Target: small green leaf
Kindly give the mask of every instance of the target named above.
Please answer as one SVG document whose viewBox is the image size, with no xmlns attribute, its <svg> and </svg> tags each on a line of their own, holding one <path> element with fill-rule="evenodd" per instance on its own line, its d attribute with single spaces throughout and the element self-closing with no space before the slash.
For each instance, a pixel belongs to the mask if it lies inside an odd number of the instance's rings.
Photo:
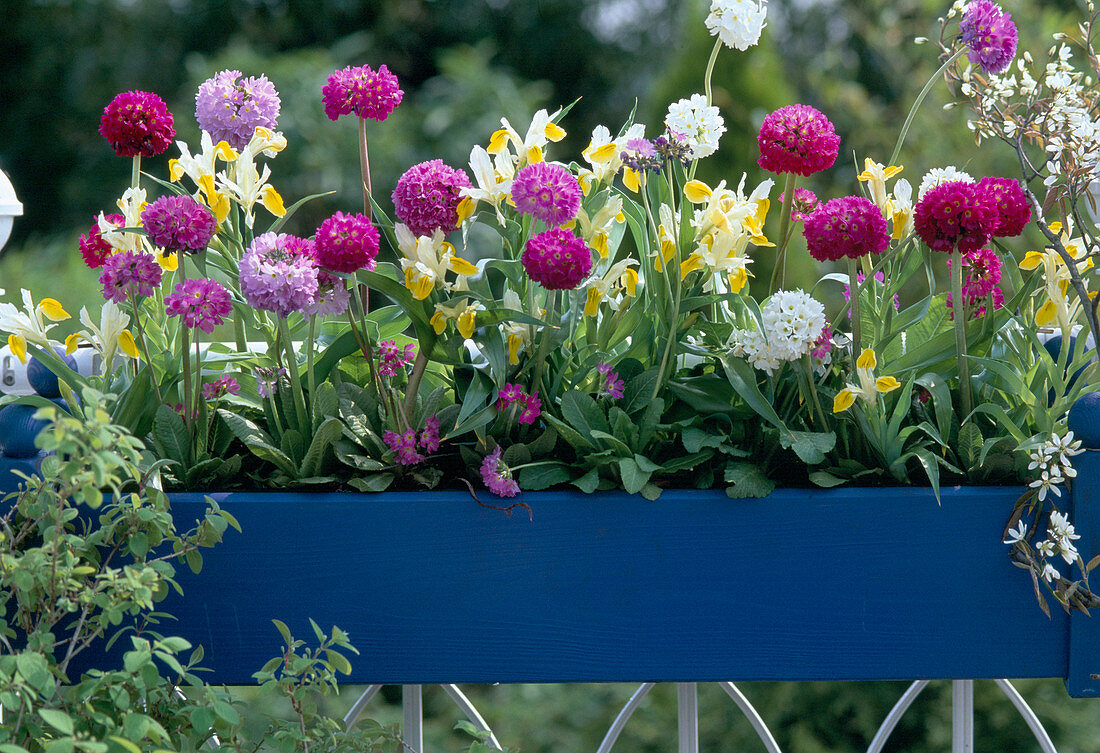
<svg viewBox="0 0 1100 753">
<path fill-rule="evenodd" d="M 276 627 L 286 645 L 290 646 L 292 642 L 292 638 L 291 633 L 287 625 L 283 622 L 274 618 L 272 621 Z"/>
<path fill-rule="evenodd" d="M 836 441 L 836 435 L 832 432 L 821 433 L 817 432 L 792 431 L 788 434 L 780 433 L 780 442 L 782 447 L 793 450 L 803 462 L 809 465 L 815 465 L 824 461 L 827 453 L 834 448 Z"/>
<path fill-rule="evenodd" d="M 651 473 L 640 469 L 634 458 L 622 458 L 618 463 L 624 489 L 627 493 L 636 494 L 648 483 Z"/>
<path fill-rule="evenodd" d="M 599 484 L 599 473 L 597 468 L 592 468 L 580 478 L 573 481 L 572 484 L 585 493 L 591 493 L 595 492 Z"/>
<path fill-rule="evenodd" d="M 532 491 L 543 490 L 555 485 L 568 482 L 572 476 L 566 463 L 552 461 L 547 463 L 542 463 L 522 468 L 519 474 L 518 483 L 522 489 Z"/>
<path fill-rule="evenodd" d="M 190 437 L 182 418 L 173 409 L 166 405 L 160 405 L 153 420 L 153 435 L 155 443 L 166 458 L 186 465 L 189 459 L 190 447 Z"/>
<path fill-rule="evenodd" d="M 37 710 L 42 719 L 50 725 L 65 734 L 70 735 L 74 734 L 74 727 L 72 718 L 66 713 L 59 710 L 42 708 Z"/>
<path fill-rule="evenodd" d="M 733 461 L 727 465 L 724 477 L 726 482 L 731 484 L 726 490 L 728 496 L 732 498 L 759 498 L 768 496 L 775 488 L 775 483 L 767 477 L 757 465 L 743 461 Z"/>
<path fill-rule="evenodd" d="M 810 481 L 816 485 L 825 488 L 830 488 L 842 485 L 848 482 L 846 479 L 840 478 L 832 474 L 825 471 L 815 471 L 809 474 Z"/>
</svg>

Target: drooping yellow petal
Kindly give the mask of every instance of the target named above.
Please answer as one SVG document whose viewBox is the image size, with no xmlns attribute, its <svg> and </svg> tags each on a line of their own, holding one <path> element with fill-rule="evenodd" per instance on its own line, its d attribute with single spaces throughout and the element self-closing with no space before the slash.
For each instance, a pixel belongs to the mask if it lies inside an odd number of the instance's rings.
<svg viewBox="0 0 1100 753">
<path fill-rule="evenodd" d="M 423 300 L 428 297 L 434 288 L 433 280 L 426 276 L 420 276 L 415 279 L 413 294 L 414 298 L 418 300 Z"/>
<path fill-rule="evenodd" d="M 228 195 L 224 193 L 217 193 L 214 201 L 210 204 L 210 208 L 214 211 L 218 224 L 224 223 L 230 209 L 230 200 Z"/>
<path fill-rule="evenodd" d="M 608 237 L 606 233 L 600 232 L 593 237 L 591 244 L 594 249 L 599 252 L 601 258 L 605 259 L 609 256 Z"/>
<path fill-rule="evenodd" d="M 640 180 L 638 172 L 628 167 L 624 169 L 623 176 L 623 180 L 624 186 L 633 192 L 637 193 L 640 189 Z"/>
<path fill-rule="evenodd" d="M 1049 228 L 1053 233 L 1057 234 L 1061 232 L 1062 228 L 1062 223 L 1059 221 L 1054 221 L 1049 224 Z"/>
<path fill-rule="evenodd" d="M 591 151 L 588 155 L 589 159 L 595 163 L 605 163 L 611 160 L 615 155 L 617 151 L 617 144 L 611 142 Z"/>
<path fill-rule="evenodd" d="M 1049 300 L 1042 305 L 1036 313 L 1035 319 L 1038 326 L 1046 326 L 1054 321 L 1057 317 L 1057 307 L 1053 301 Z"/>
<path fill-rule="evenodd" d="M 217 143 L 214 148 L 214 152 L 227 162 L 232 162 L 236 160 L 238 156 L 237 152 L 225 141 L 223 140 Z"/>
<path fill-rule="evenodd" d="M 457 274 L 469 276 L 479 274 L 478 268 L 468 261 L 456 256 L 452 256 L 449 261 L 449 268 Z"/>
<path fill-rule="evenodd" d="M 731 292 L 735 293 L 739 293 L 747 282 L 747 273 L 745 268 L 741 267 L 728 275 L 728 280 Z"/>
<path fill-rule="evenodd" d="M 22 364 L 27 364 L 26 341 L 22 336 L 15 334 L 10 334 L 8 338 L 8 345 L 13 354 L 15 354 Z"/>
<path fill-rule="evenodd" d="M 120 349 L 128 356 L 137 359 L 139 355 L 136 343 L 132 334 L 129 330 L 125 329 L 119 335 L 118 341 Z"/>
<path fill-rule="evenodd" d="M 485 150 L 490 154 L 497 154 L 505 150 L 510 138 L 508 131 L 505 129 L 500 129 L 492 134 L 488 148 Z"/>
<path fill-rule="evenodd" d="M 169 271 L 175 271 L 178 267 L 178 256 L 174 253 L 166 255 L 160 254 L 155 255 L 157 261 L 164 270 Z"/>
<path fill-rule="evenodd" d="M 627 294 L 633 298 L 636 294 L 636 288 L 639 278 L 637 271 L 635 269 L 628 267 L 624 272 L 622 278 L 622 283 Z"/>
<path fill-rule="evenodd" d="M 598 311 L 599 304 L 604 294 L 597 287 L 590 287 L 587 292 L 587 297 L 583 315 L 590 316 L 595 316 Z"/>
<path fill-rule="evenodd" d="M 589 195 L 592 183 L 592 175 L 588 173 L 583 173 L 577 178 L 582 190 L 582 194 L 586 197 Z"/>
<path fill-rule="evenodd" d="M 873 350 L 869 348 L 865 348 L 857 360 L 857 368 L 861 369 L 872 370 L 877 366 L 877 362 L 875 354 Z"/>
<path fill-rule="evenodd" d="M 467 339 L 471 337 L 474 331 L 476 316 L 476 310 L 468 309 L 459 315 L 457 322 L 457 328 L 462 337 Z"/>
<path fill-rule="evenodd" d="M 73 333 L 66 337 L 64 342 L 66 355 L 70 355 L 77 350 L 80 337 L 80 333 Z"/>
<path fill-rule="evenodd" d="M 895 175 L 899 173 L 903 170 L 903 166 L 899 165 L 895 166 L 890 166 L 884 169 L 884 178 L 891 178 Z"/>
<path fill-rule="evenodd" d="M 169 169 L 169 174 L 171 182 L 176 182 L 180 180 L 185 173 L 178 159 L 169 159 L 168 167 Z"/>
<path fill-rule="evenodd" d="M 696 253 L 692 253 L 688 258 L 681 263 L 680 268 L 681 279 L 685 278 L 690 272 L 700 269 L 705 265 L 700 255 Z"/>
<path fill-rule="evenodd" d="M 1046 255 L 1042 252 L 1033 250 L 1027 252 L 1022 260 L 1019 264 L 1019 268 L 1026 271 L 1033 270 L 1043 264 Z"/>
<path fill-rule="evenodd" d="M 212 205 L 216 200 L 218 193 L 215 188 L 214 180 L 214 176 L 210 174 L 204 174 L 199 177 L 197 183 L 204 196 L 205 196 L 208 204 Z"/>
<path fill-rule="evenodd" d="M 697 180 L 690 180 L 684 187 L 684 193 L 688 200 L 696 204 L 705 202 L 710 196 L 712 192 L 711 188 L 701 181 Z"/>
<path fill-rule="evenodd" d="M 45 298 L 40 301 L 38 308 L 49 320 L 57 322 L 67 320 L 70 316 L 56 299 L 50 298 Z"/>
<path fill-rule="evenodd" d="M 900 382 L 893 376 L 887 376 L 876 379 L 876 390 L 881 393 L 887 393 L 896 389 L 901 386 Z"/>
<path fill-rule="evenodd" d="M 518 354 L 523 344 L 523 340 L 518 336 L 510 333 L 507 338 L 507 342 L 509 357 L 509 364 L 514 365 L 518 363 Z"/>
<path fill-rule="evenodd" d="M 526 150 L 527 160 L 528 164 L 537 164 L 543 162 L 544 160 L 542 149 L 537 145 L 533 145 Z"/>
<path fill-rule="evenodd" d="M 436 311 L 429 321 L 435 332 L 438 336 L 443 333 L 447 324 L 446 319 L 440 311 Z"/>
<path fill-rule="evenodd" d="M 566 131 L 556 123 L 552 122 L 548 122 L 544 130 L 547 139 L 553 142 L 560 142 L 566 135 Z"/>
<path fill-rule="evenodd" d="M 459 203 L 456 208 L 457 215 L 459 224 L 463 223 L 473 215 L 476 207 L 476 202 L 469 196 L 465 196 Z"/>
<path fill-rule="evenodd" d="M 272 186 L 268 185 L 263 188 L 261 198 L 261 202 L 275 217 L 282 217 L 287 213 L 282 198 L 276 190 Z"/>
<path fill-rule="evenodd" d="M 846 388 L 837 393 L 833 402 L 832 412 L 837 413 L 845 411 L 853 405 L 855 400 L 855 393 L 851 390 Z"/>
</svg>

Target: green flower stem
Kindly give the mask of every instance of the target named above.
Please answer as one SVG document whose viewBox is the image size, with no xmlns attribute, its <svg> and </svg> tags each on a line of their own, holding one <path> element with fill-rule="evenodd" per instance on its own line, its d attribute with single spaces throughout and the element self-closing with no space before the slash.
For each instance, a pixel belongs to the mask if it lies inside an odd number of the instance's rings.
<svg viewBox="0 0 1100 753">
<path fill-rule="evenodd" d="M 362 183 L 364 202 L 364 213 L 368 218 L 372 218 L 372 207 L 370 199 L 372 192 L 367 139 L 365 118 L 360 117 L 358 120 L 358 141 Z"/>
<path fill-rule="evenodd" d="M 557 290 L 548 290 L 546 304 L 546 315 L 542 318 L 548 323 L 543 328 L 541 334 L 534 375 L 531 386 L 532 391 L 543 388 L 543 395 L 550 395 L 550 390 L 542 386 L 541 382 L 544 373 L 546 360 L 549 354 L 552 327 L 549 323 L 555 320 L 555 316 L 557 301 Z"/>
<path fill-rule="evenodd" d="M 131 186 L 135 189 L 140 189 L 141 158 L 139 153 L 132 158 L 132 163 Z"/>
<path fill-rule="evenodd" d="M 296 357 L 285 318 L 277 317 L 277 324 L 278 335 L 282 342 L 287 362 L 287 368 L 290 379 L 297 420 L 297 427 L 302 433 L 304 437 L 309 435 L 309 415 L 307 410 Z"/>
<path fill-rule="evenodd" d="M 777 252 L 769 289 L 773 293 L 779 289 L 778 285 L 785 285 L 786 250 L 790 234 L 788 230 L 790 224 L 791 210 L 797 177 L 796 173 L 787 173 L 785 178 L 784 197 L 781 207 L 781 212 L 779 234 L 780 245 Z"/>
<path fill-rule="evenodd" d="M 233 319 L 234 325 L 235 344 L 238 352 L 247 352 L 247 340 L 245 326 L 243 317 L 239 312 L 235 312 Z"/>
<path fill-rule="evenodd" d="M 429 362 L 423 347 L 418 344 L 417 353 L 407 385 L 402 417 L 409 428 L 414 428 L 408 417 L 414 414 L 420 384 Z"/>
<path fill-rule="evenodd" d="M 181 353 L 183 357 L 184 371 L 184 392 L 183 396 L 184 420 L 189 429 L 193 429 L 192 412 L 192 375 L 189 355 L 190 347 L 190 328 L 185 325 L 181 317 L 179 327 L 181 335 Z M 187 280 L 184 263 L 184 256 L 183 252 L 177 252 L 177 271 L 179 283 L 182 284 Z"/>
<path fill-rule="evenodd" d="M 135 294 L 131 293 L 131 306 L 134 313 L 134 319 L 135 327 L 138 333 L 138 338 L 157 397 L 159 404 L 164 404 L 164 399 L 159 384 L 159 380 L 156 375 L 150 355 L 144 330 L 138 311 L 138 305 Z"/>
<path fill-rule="evenodd" d="M 910 109 L 892 153 L 886 164 L 891 165 L 895 164 L 913 120 L 918 109 L 933 86 L 943 74 L 968 48 L 964 45 L 946 60 L 927 82 L 917 97 Z"/>
<path fill-rule="evenodd" d="M 718 54 L 723 44 L 720 37 L 715 39 L 716 41 L 709 58 L 705 73 L 704 84 L 704 88 L 707 106 L 712 105 L 712 77 L 713 71 Z"/>
<path fill-rule="evenodd" d="M 852 324 L 852 356 L 853 364 L 858 359 L 861 353 L 861 331 L 862 327 L 860 305 L 861 285 L 858 281 L 857 260 L 849 257 L 847 260 L 849 276 L 850 302 L 850 317 Z"/>
<path fill-rule="evenodd" d="M 316 381 L 314 365 L 314 350 L 316 330 L 316 316 L 312 314 L 309 318 L 307 346 L 307 382 L 311 411 L 316 409 L 315 395 L 316 393 Z M 311 416 L 311 421 L 316 422 L 317 416 Z"/>
<path fill-rule="evenodd" d="M 812 404 L 821 422 L 821 431 L 827 431 L 829 427 L 828 418 L 820 402 L 817 390 L 816 382 L 814 378 L 813 363 L 811 354 L 807 353 L 804 357 L 804 364 L 806 371 L 805 375 Z"/>
<path fill-rule="evenodd" d="M 958 368 L 959 386 L 963 420 L 971 414 L 972 406 L 966 340 L 966 319 L 965 304 L 962 292 L 962 255 L 957 247 L 952 251 L 951 272 L 951 281 L 953 304 L 953 317 L 955 334 Z"/>
<path fill-rule="evenodd" d="M 651 400 L 655 400 L 666 382 L 665 371 L 667 367 L 671 373 L 675 368 L 675 357 L 674 353 L 680 321 L 680 310 L 683 286 L 680 272 L 682 261 L 681 257 L 682 253 L 678 240 L 677 240 L 675 257 L 671 277 L 668 273 L 668 264 L 665 265 L 666 276 L 670 285 L 674 285 L 674 295 L 668 323 L 668 334 L 661 360 L 660 367 Z M 680 238 L 677 232 L 676 239 Z"/>
</svg>

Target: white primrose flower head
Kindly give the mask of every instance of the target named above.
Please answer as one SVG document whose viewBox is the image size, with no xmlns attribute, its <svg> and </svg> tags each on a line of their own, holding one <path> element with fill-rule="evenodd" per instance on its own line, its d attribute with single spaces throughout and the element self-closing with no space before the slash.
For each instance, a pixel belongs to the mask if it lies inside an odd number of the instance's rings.
<svg viewBox="0 0 1100 753">
<path fill-rule="evenodd" d="M 690 99 L 682 99 L 670 105 L 665 121 L 666 127 L 671 131 L 680 135 L 690 148 L 689 157 L 694 160 L 709 156 L 717 150 L 720 137 L 727 130 L 718 107 L 706 104 L 706 98 L 701 94 L 694 94 Z"/>
<path fill-rule="evenodd" d="M 934 168 L 928 171 L 923 177 L 918 189 L 918 203 L 929 190 L 943 183 L 953 181 L 975 182 L 972 176 L 965 172 L 958 169 L 954 166 L 948 166 L 944 168 Z"/>
<path fill-rule="evenodd" d="M 718 36 L 726 46 L 743 51 L 757 44 L 765 24 L 767 10 L 765 0 L 712 0 L 709 14 L 706 19 L 705 23 L 712 36 Z"/>
<path fill-rule="evenodd" d="M 741 351 L 754 367 L 773 375 L 783 363 L 798 360 L 812 351 L 826 324 L 824 305 L 800 290 L 786 291 L 780 290 L 775 293 L 761 309 L 761 329 L 757 331 L 734 331 L 735 351 Z"/>
</svg>

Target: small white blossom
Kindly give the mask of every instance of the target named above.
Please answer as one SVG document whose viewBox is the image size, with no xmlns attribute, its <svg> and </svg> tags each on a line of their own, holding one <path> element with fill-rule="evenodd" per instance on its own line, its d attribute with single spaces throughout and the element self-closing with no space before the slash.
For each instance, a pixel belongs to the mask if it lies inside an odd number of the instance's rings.
<svg viewBox="0 0 1100 753">
<path fill-rule="evenodd" d="M 1053 567 L 1050 563 L 1044 561 L 1042 576 L 1047 582 L 1051 582 L 1061 577 L 1061 575 L 1057 569 Z"/>
<path fill-rule="evenodd" d="M 1023 520 L 1019 520 L 1017 529 L 1009 529 L 1008 534 L 1008 538 L 1002 542 L 1006 544 L 1013 544 L 1024 540 L 1028 530 L 1027 524 Z"/>
<path fill-rule="evenodd" d="M 695 94 L 689 99 L 682 99 L 670 105 L 665 121 L 666 128 L 682 137 L 690 148 L 690 158 L 694 160 L 708 156 L 717 150 L 720 137 L 727 130 L 717 107 L 707 105 L 705 97 L 701 94 Z"/>
<path fill-rule="evenodd" d="M 765 24 L 767 9 L 765 4 L 756 0 L 712 0 L 709 14 L 706 19 L 705 23 L 712 36 L 718 36 L 726 46 L 743 51 L 757 44 Z"/>
<path fill-rule="evenodd" d="M 928 171 L 922 179 L 918 189 L 918 202 L 923 198 L 927 191 L 945 182 L 954 181 L 974 182 L 973 177 L 967 173 L 958 169 L 953 166 L 948 166 L 944 168 L 934 168 Z"/>
<path fill-rule="evenodd" d="M 773 374 L 786 362 L 795 361 L 812 352 L 826 324 L 824 308 L 822 304 L 801 290 L 781 291 L 776 292 L 761 309 L 761 329 L 757 331 L 734 330 L 733 339 L 735 352 L 741 351 L 755 368 Z"/>
</svg>

